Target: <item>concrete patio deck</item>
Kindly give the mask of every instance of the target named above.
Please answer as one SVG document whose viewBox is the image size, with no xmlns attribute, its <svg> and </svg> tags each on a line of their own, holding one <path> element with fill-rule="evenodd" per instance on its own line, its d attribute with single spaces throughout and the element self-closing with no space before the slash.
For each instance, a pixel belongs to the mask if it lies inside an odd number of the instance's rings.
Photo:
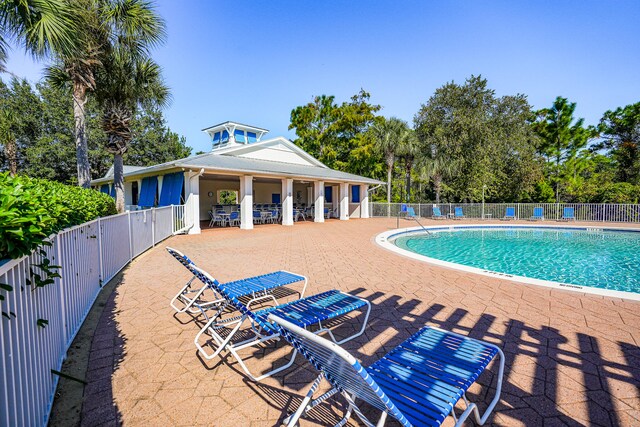
<svg viewBox="0 0 640 427">
<path fill-rule="evenodd" d="M 640 303 L 540 287 L 437 267 L 397 255 L 378 247 L 373 241 L 375 234 L 395 227 L 395 219 L 358 220 L 296 223 L 292 228 L 275 225 L 262 226 L 248 232 L 236 228 L 209 230 L 198 236 L 175 236 L 139 257 L 123 273 L 122 278 L 105 307 L 93 337 L 81 415 L 82 425 L 214 425 L 263 426 L 277 425 L 287 411 L 294 411 L 315 374 L 301 357 L 296 368 L 257 384 L 246 379 L 233 359 L 201 361 L 192 342 L 198 329 L 190 315 L 174 315 L 168 301 L 188 278 L 188 272 L 164 251 L 166 245 L 179 249 L 223 282 L 283 268 L 309 276 L 308 296 L 334 287 L 367 298 L 373 305 L 368 332 L 344 346 L 365 363 L 372 362 L 427 323 L 499 344 L 504 350 L 507 360 L 502 398 L 489 422 L 495 425 L 640 425 Z M 310 412 L 301 425 L 324 425 L 339 420 L 343 407 L 331 401 Z M 278 348 L 256 352 L 250 366 L 269 367 L 289 350 L 281 344 Z M 473 386 L 471 393 L 484 401 L 487 387 Z M 486 375 L 481 382 L 490 383 L 491 375 Z"/>
</svg>

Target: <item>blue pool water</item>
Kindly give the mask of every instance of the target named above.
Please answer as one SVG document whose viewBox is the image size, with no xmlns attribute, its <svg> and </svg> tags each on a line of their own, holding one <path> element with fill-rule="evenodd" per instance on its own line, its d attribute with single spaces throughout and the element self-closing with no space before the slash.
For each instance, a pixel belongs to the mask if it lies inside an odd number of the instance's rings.
<svg viewBox="0 0 640 427">
<path fill-rule="evenodd" d="M 432 258 L 496 272 L 569 284 L 629 292 L 640 293 L 640 232 L 532 228 L 485 228 L 441 231 L 428 235 L 421 234 L 398 237 L 394 243 L 399 247 Z"/>
</svg>

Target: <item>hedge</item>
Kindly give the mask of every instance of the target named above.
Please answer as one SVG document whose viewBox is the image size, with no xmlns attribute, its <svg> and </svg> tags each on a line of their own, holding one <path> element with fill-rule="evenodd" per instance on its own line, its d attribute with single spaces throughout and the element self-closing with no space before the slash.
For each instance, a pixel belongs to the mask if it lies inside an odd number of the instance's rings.
<svg viewBox="0 0 640 427">
<path fill-rule="evenodd" d="M 116 214 L 115 202 L 110 196 L 100 192 L 47 180 L 30 178 L 26 176 L 12 176 L 7 173 L 0 173 L 0 260 L 8 258 L 15 259 L 30 253 L 44 242 L 47 237 L 63 229 L 90 221 L 99 217 Z"/>
</svg>

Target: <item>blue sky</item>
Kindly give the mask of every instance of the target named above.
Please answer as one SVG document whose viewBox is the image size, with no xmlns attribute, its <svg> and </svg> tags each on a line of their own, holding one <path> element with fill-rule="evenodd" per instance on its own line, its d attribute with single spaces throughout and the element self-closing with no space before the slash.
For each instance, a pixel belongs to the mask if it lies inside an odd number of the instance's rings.
<svg viewBox="0 0 640 427">
<path fill-rule="evenodd" d="M 548 107 L 559 94 L 577 103 L 577 115 L 585 118 L 588 124 L 596 124 L 604 111 L 640 101 L 640 1 L 439 1 L 180 1 L 162 0 L 157 7 L 168 24 L 168 41 L 154 53 L 173 92 L 173 103 L 166 111 L 169 127 L 187 137 L 187 144 L 198 150 L 210 150 L 209 141 L 201 129 L 228 119 L 270 129 L 270 136 L 285 135 L 293 138 L 294 134 L 287 130 L 291 110 L 320 94 L 334 95 L 339 103 L 363 88 L 372 94 L 371 101 L 383 106 L 382 115 L 399 117 L 410 122 L 422 103 L 426 102 L 436 88 L 451 80 L 461 82 L 472 74 L 482 74 L 498 95 L 525 93 L 534 108 Z M 7 65 L 11 70 L 33 81 L 40 79 L 42 65 L 33 63 L 16 49 Z"/>
</svg>

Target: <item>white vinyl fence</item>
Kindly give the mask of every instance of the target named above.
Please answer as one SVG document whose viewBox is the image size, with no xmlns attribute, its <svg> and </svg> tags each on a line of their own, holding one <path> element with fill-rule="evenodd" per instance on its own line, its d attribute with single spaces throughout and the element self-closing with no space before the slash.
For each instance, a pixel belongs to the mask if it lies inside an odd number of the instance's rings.
<svg viewBox="0 0 640 427">
<path fill-rule="evenodd" d="M 465 218 L 472 219 L 499 219 L 504 218 L 507 207 L 514 207 L 517 219 L 526 220 L 531 218 L 535 208 L 542 207 L 545 220 L 558 220 L 562 218 L 565 207 L 573 207 L 576 221 L 609 222 L 617 222 L 640 223 L 640 204 L 595 204 L 561 203 L 474 203 L 467 204 L 461 203 L 443 203 L 439 204 L 429 203 L 407 203 L 406 206 L 413 207 L 417 216 L 424 218 L 431 218 L 433 214 L 433 206 L 439 206 L 442 216 L 453 215 L 456 207 L 462 208 Z M 370 217 L 396 217 L 401 215 L 402 203 L 370 203 Z"/>
<path fill-rule="evenodd" d="M 30 256 L 10 261 L 0 266 L 0 283 L 11 286 L 13 291 L 0 290 L 5 299 L 0 304 L 2 315 L 0 319 L 0 426 L 29 426 L 46 425 L 58 380 L 52 370 L 60 370 L 67 350 L 103 286 L 134 258 L 165 238 L 188 229 L 184 205 L 129 212 L 99 219 L 62 231 L 50 239 L 51 245 L 43 248 L 52 265 L 59 265 L 61 278 L 55 278 L 54 283 L 35 289 L 30 283 L 36 274 L 43 274 L 38 265 L 45 259 L 37 250 Z"/>
</svg>

